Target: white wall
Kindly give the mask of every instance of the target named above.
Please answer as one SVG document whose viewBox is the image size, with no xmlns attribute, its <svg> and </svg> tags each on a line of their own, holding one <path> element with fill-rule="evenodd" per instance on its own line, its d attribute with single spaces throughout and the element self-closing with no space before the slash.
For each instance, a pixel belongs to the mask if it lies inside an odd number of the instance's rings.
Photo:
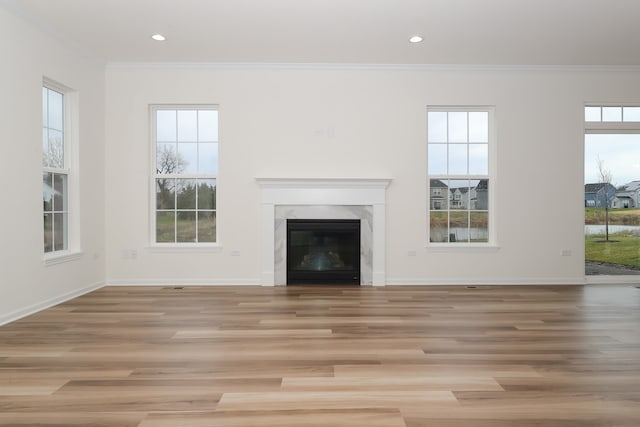
<svg viewBox="0 0 640 427">
<path fill-rule="evenodd" d="M 639 72 L 624 71 L 549 69 L 440 69 L 351 67 L 223 66 L 214 67 L 113 65 L 107 69 L 107 282 L 118 283 L 259 283 L 260 198 L 254 177 L 393 177 L 387 200 L 387 283 L 578 283 L 584 281 L 583 226 L 583 152 L 582 107 L 585 102 L 640 102 Z M 149 103 L 211 103 L 220 105 L 220 134 L 219 223 L 222 249 L 218 251 L 160 251 L 149 248 Z M 492 186 L 497 202 L 495 210 L 499 250 L 467 250 L 436 251 L 425 249 L 426 105 L 495 105 L 498 142 L 497 179 Z M 562 249 L 571 249 L 572 256 L 560 257 Z M 231 251 L 240 251 L 240 256 L 231 256 Z"/>
<path fill-rule="evenodd" d="M 0 251 L 0 324 L 32 312 L 101 285 L 105 276 L 104 233 L 104 65 L 84 58 L 0 7 L 0 51 L 2 58 L 0 69 L 1 98 L 0 102 L 1 134 L 0 149 L 3 177 L 0 216 L 2 227 Z M 76 90 L 79 96 L 80 209 L 82 254 L 79 259 L 55 265 L 45 266 L 43 259 L 42 170 L 42 117 L 41 102 L 43 77 L 47 77 Z"/>
</svg>

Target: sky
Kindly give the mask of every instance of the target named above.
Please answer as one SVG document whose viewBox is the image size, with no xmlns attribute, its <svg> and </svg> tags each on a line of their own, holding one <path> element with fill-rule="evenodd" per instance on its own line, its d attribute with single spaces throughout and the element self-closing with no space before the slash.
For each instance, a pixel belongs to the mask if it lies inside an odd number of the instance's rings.
<svg viewBox="0 0 640 427">
<path fill-rule="evenodd" d="M 612 183 L 617 187 L 628 183 L 635 180 L 640 180 L 640 135 L 636 134 L 617 134 L 613 135 L 595 134 L 585 134 L 585 183 L 597 183 L 599 179 L 598 166 L 597 161 L 598 155 L 603 162 L 603 167 L 611 172 L 612 176 Z"/>
</svg>

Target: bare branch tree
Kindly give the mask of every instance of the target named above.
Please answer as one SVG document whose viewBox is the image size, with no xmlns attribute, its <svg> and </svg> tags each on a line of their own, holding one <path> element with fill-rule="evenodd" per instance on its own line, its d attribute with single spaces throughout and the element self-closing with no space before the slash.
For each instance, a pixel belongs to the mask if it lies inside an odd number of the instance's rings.
<svg viewBox="0 0 640 427">
<path fill-rule="evenodd" d="M 168 145 L 163 144 L 158 147 L 156 158 L 157 160 L 157 174 L 166 174 L 179 173 L 183 172 L 187 165 L 187 163 L 180 153 L 176 152 L 174 148 Z"/>
<path fill-rule="evenodd" d="M 180 173 L 184 171 L 188 163 L 173 147 L 164 144 L 157 147 L 156 162 L 157 174 L 162 175 Z M 157 206 L 164 209 L 171 204 L 173 199 L 172 194 L 176 191 L 175 184 L 176 180 L 171 178 L 156 179 L 158 193 L 157 198 Z"/>
<path fill-rule="evenodd" d="M 612 181 L 613 177 L 612 172 L 604 166 L 604 162 L 598 155 L 596 159 L 598 170 L 598 182 L 603 185 L 604 194 L 605 200 L 605 240 L 608 241 L 609 239 L 609 221 L 610 195 L 610 189 L 612 185 Z"/>
<path fill-rule="evenodd" d="M 47 167 L 58 168 L 64 168 L 64 145 L 61 137 L 56 135 L 57 136 L 50 136 L 47 144 L 45 149 L 43 149 L 43 166 Z"/>
</svg>

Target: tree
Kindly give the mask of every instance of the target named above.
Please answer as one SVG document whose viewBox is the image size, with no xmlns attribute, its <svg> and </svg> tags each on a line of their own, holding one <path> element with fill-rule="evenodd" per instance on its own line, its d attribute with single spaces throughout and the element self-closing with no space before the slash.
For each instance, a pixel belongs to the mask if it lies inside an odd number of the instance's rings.
<svg viewBox="0 0 640 427">
<path fill-rule="evenodd" d="M 47 167 L 64 169 L 64 144 L 62 140 L 62 134 L 58 131 L 59 135 L 50 135 L 47 142 L 46 146 L 43 150 L 43 166 Z"/>
<path fill-rule="evenodd" d="M 609 242 L 609 215 L 610 201 L 611 199 L 610 194 L 610 190 L 612 186 L 611 182 L 613 177 L 611 171 L 604 166 L 604 162 L 598 155 L 596 159 L 598 170 L 598 182 L 603 185 L 605 200 L 605 240 Z"/>
<path fill-rule="evenodd" d="M 175 147 L 167 144 L 159 144 L 157 148 L 156 159 L 156 167 L 158 175 L 164 175 L 175 174 L 183 172 L 187 165 L 187 163 L 181 155 L 175 149 Z M 171 208 L 174 202 L 173 195 L 175 191 L 175 178 L 162 178 L 156 180 L 158 193 L 156 203 L 158 209 L 164 209 Z"/>
<path fill-rule="evenodd" d="M 156 157 L 157 161 L 157 174 L 164 174 L 181 173 L 187 165 L 187 163 L 180 153 L 176 152 L 175 147 L 168 144 L 158 144 L 157 153 Z"/>
</svg>

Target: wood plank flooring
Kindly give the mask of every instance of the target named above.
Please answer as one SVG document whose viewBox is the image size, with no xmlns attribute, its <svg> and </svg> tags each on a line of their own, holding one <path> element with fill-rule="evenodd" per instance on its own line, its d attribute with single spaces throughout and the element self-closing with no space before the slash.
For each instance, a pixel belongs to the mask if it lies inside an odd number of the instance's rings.
<svg viewBox="0 0 640 427">
<path fill-rule="evenodd" d="M 0 328 L 0 426 L 204 427 L 225 426 L 302 427 L 327 426 L 374 427 L 597 426 L 636 427 L 640 425 L 640 290 L 633 286 L 574 286 L 382 287 L 106 287 Z"/>
</svg>

